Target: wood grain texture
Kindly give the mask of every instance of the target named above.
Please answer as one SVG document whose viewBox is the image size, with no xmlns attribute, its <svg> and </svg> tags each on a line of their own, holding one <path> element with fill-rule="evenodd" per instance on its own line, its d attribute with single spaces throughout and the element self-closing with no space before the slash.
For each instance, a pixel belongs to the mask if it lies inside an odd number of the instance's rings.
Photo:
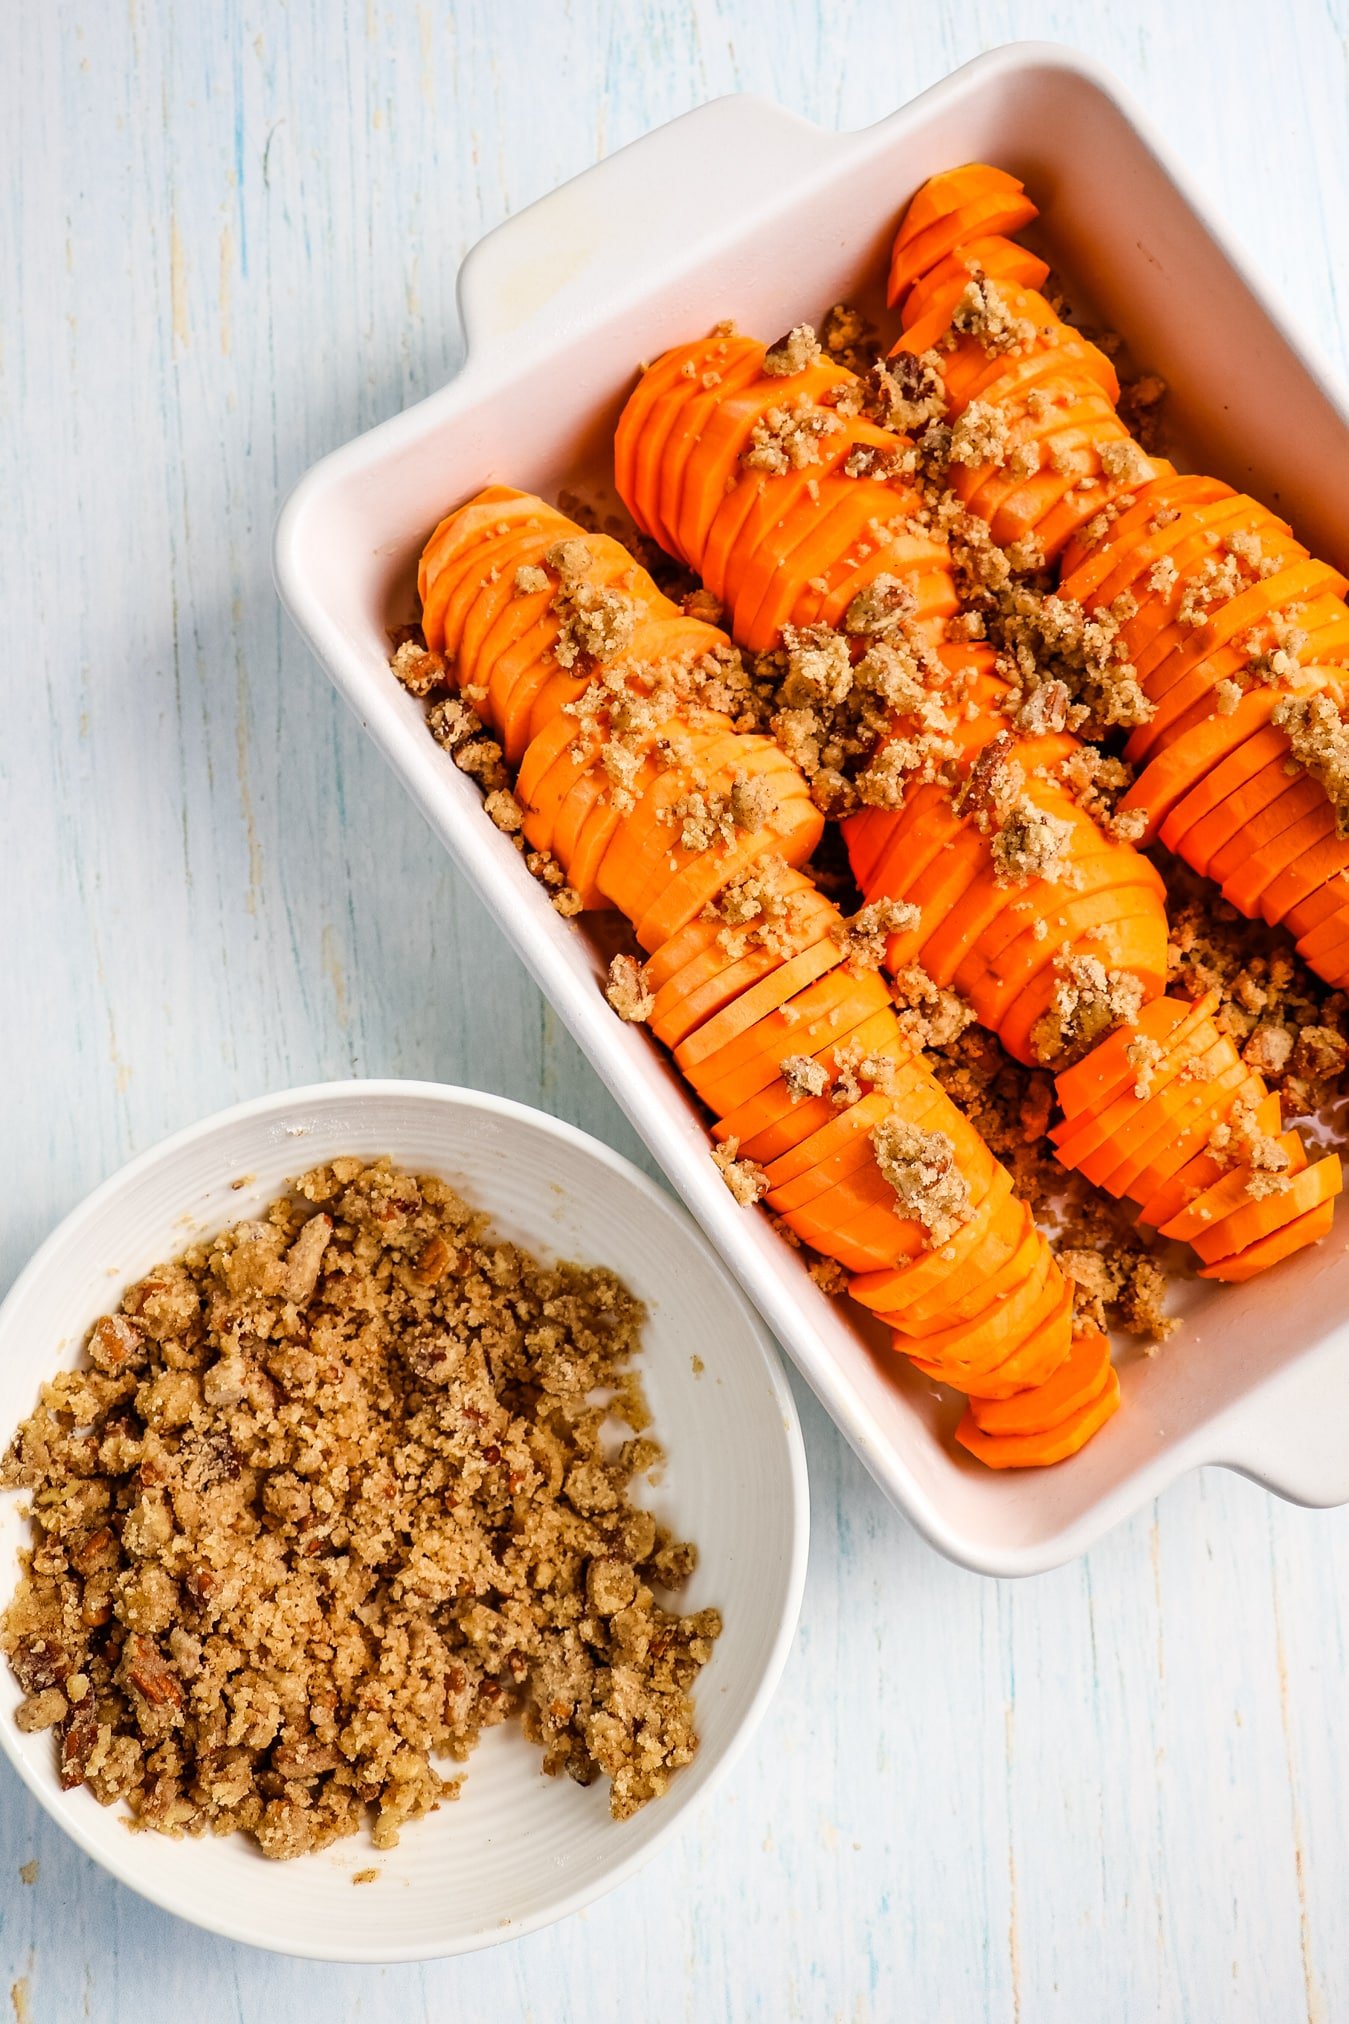
<svg viewBox="0 0 1349 2024">
<path fill-rule="evenodd" d="M 1349 164 L 1344 0 L 1212 9 L 1201 0 L 1147 0 L 1106 13 L 1090 0 L 985 0 L 918 10 L 876 0 L 771 8 L 745 0 L 535 0 L 78 5 L 9 7 L 0 80 L 0 474 L 6 703 L 0 769 L 7 876 L 0 882 L 6 1166 L 0 1281 L 69 1206 L 127 1155 L 212 1108 L 275 1086 L 355 1072 L 460 1079 L 547 1106 L 641 1158 L 633 1136 L 281 619 L 269 578 L 269 533 L 279 498 L 315 457 L 440 384 L 460 358 L 453 278 L 465 247 L 504 215 L 627 140 L 711 94 L 750 87 L 833 126 L 873 120 L 982 47 L 1029 35 L 1086 46 L 1124 76 L 1308 330 L 1343 365 Z M 88 1864 L 0 1770 L 0 1999 L 34 2024 L 330 2017 L 370 2019 L 924 2019 L 1328 2019 L 1349 2015 L 1349 1763 L 1344 1718 L 1349 1514 L 1304 1515 L 1227 1476 L 1192 1478 L 1074 1567 L 1020 1587 L 984 1582 L 939 1562 L 881 1499 L 811 1400 L 803 1398 L 815 1504 L 811 1576 L 799 1641 L 778 1701 L 729 1789 L 647 1873 L 567 1925 L 463 1963 L 364 1972 L 298 1966 L 204 1937 L 143 1905 Z"/>
</svg>

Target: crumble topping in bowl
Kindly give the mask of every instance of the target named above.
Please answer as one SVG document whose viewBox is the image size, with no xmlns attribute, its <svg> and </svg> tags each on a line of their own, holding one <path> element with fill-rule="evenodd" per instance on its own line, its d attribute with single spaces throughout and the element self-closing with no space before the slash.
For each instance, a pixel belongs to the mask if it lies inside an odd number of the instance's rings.
<svg viewBox="0 0 1349 2024">
<path fill-rule="evenodd" d="M 21 1584 L 0 1623 L 0 1644 L 24 1692 L 18 1727 L 54 1730 L 62 1783 L 127 1805 L 134 1825 L 172 1834 L 245 1831 L 273 1858 L 321 1848 L 372 1819 L 377 1846 L 460 1789 L 432 1759 L 466 1760 L 483 1729 L 518 1714 L 548 1773 L 611 1780 L 610 1813 L 621 1820 L 661 1793 L 698 1747 L 690 1690 L 722 1627 L 717 1610 L 673 1615 L 653 1595 L 687 1580 L 697 1555 L 628 1498 L 633 1481 L 661 1458 L 635 1369 L 644 1309 L 607 1269 L 543 1265 L 502 1239 L 444 1183 L 349 1157 L 311 1171 L 269 1209 L 147 1274 L 91 1332 L 83 1365 L 52 1380 L 0 1464 L 0 1486 L 29 1491 L 34 1537 Z"/>
</svg>

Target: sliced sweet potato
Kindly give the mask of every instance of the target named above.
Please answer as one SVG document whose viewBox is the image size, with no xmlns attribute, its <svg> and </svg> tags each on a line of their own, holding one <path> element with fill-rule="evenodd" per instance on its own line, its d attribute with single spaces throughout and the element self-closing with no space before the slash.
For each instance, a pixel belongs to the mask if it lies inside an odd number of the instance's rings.
<svg viewBox="0 0 1349 2024">
<path fill-rule="evenodd" d="M 1138 1071 L 1128 1054 L 1133 1043 L 1140 1035 L 1167 1053 L 1184 1041 L 1198 1021 L 1211 1015 L 1219 1003 L 1217 993 L 1210 991 L 1192 1003 L 1178 998 L 1162 998 L 1145 1005 L 1134 1020 L 1113 1030 L 1079 1061 L 1057 1074 L 1055 1091 L 1066 1121 L 1064 1130 L 1076 1119 L 1096 1112 L 1137 1080 Z M 1051 1135 L 1057 1140 L 1061 1131 L 1057 1129 Z"/>
<path fill-rule="evenodd" d="M 913 283 L 964 243 L 992 234 L 1008 234 L 1031 222 L 1037 214 L 1035 205 L 1021 191 L 1003 186 L 972 197 L 915 232 L 903 243 L 896 241 L 889 274 L 887 294 L 890 306 L 900 306 Z"/>
<path fill-rule="evenodd" d="M 922 321 L 930 315 L 940 297 L 957 282 L 962 290 L 974 272 L 998 282 L 1018 284 L 1029 289 L 1041 290 L 1049 272 L 1048 264 L 1020 245 L 998 235 L 986 235 L 966 241 L 937 263 L 912 285 L 904 304 L 904 315 L 910 324 Z"/>
<path fill-rule="evenodd" d="M 995 1367 L 1045 1320 L 1060 1298 L 1061 1281 L 1048 1246 L 1041 1241 L 1027 1245 L 1027 1268 L 1019 1281 L 972 1316 L 946 1327 L 926 1331 L 921 1338 L 923 1363 L 930 1369 L 939 1365 L 954 1374 L 951 1380 L 969 1389 L 957 1372 L 968 1373 Z"/>
<path fill-rule="evenodd" d="M 701 912 L 725 886 L 768 856 L 774 855 L 796 867 L 810 860 L 818 845 L 825 826 L 820 812 L 805 792 L 797 792 L 779 802 L 768 824 L 749 833 L 737 833 L 733 843 L 698 852 L 687 865 L 681 866 L 633 923 L 634 935 L 643 949 L 656 949 L 678 928 Z"/>
<path fill-rule="evenodd" d="M 999 1265 L 986 1273 L 965 1272 L 949 1276 L 926 1302 L 902 1301 L 898 1306 L 877 1308 L 878 1316 L 906 1339 L 921 1342 L 926 1336 L 972 1318 L 1015 1291 L 1030 1277 L 1046 1242 L 1024 1205 L 1015 1205 L 1022 1212 L 1016 1219 L 1012 1249 Z"/>
<path fill-rule="evenodd" d="M 1112 1099 L 1055 1127 L 1051 1133 L 1061 1163 L 1071 1170 L 1083 1169 L 1083 1163 L 1104 1151 L 1122 1158 L 1132 1145 L 1151 1134 L 1162 1115 L 1174 1116 L 1173 1094 L 1188 1095 L 1201 1075 L 1207 1074 L 1210 1054 L 1224 1039 L 1209 1022 L 1193 1025 L 1186 1034 L 1170 1043 L 1162 1060 L 1151 1065 L 1145 1074 L 1133 1069 L 1134 1082 L 1126 1082 Z M 1177 1092 L 1177 1079 L 1184 1076 L 1184 1086 Z"/>
<path fill-rule="evenodd" d="M 1108 1337 L 1094 1329 L 1075 1336 L 1068 1356 L 1053 1375 L 1043 1383 L 999 1399 L 970 1396 L 967 1409 L 979 1430 L 986 1435 L 1000 1436 L 1043 1433 L 1056 1425 L 1101 1392 L 1110 1364 L 1110 1347 Z"/>
<path fill-rule="evenodd" d="M 1239 862 L 1249 846 L 1277 835 L 1289 816 L 1285 803 L 1294 788 L 1294 775 L 1288 770 L 1286 754 L 1276 752 L 1255 775 L 1241 782 L 1232 794 L 1195 823 L 1184 839 L 1184 860 L 1202 875 L 1220 877 L 1219 862 Z"/>
<path fill-rule="evenodd" d="M 1236 1254 L 1199 1268 L 1198 1277 L 1230 1283 L 1244 1283 L 1299 1251 L 1321 1241 L 1331 1233 L 1334 1217 L 1334 1200 L 1329 1199 L 1312 1209 L 1304 1212 Z"/>
<path fill-rule="evenodd" d="M 849 1284 L 853 1297 L 873 1311 L 889 1313 L 912 1307 L 917 1312 L 937 1294 L 954 1274 L 969 1275 L 977 1282 L 995 1270 L 1015 1248 L 1024 1225 L 1021 1203 L 1014 1197 L 1008 1170 L 998 1165 L 985 1195 L 978 1199 L 973 1216 L 944 1245 L 930 1248 L 920 1259 L 889 1272 L 861 1274 Z"/>
<path fill-rule="evenodd" d="M 1208 1060 L 1216 1065 L 1187 1091 L 1179 1086 L 1173 1093 L 1176 1107 L 1156 1120 L 1148 1136 L 1135 1139 L 1113 1164 L 1103 1158 L 1092 1177 L 1105 1192 L 1141 1202 L 1153 1198 L 1169 1176 L 1186 1166 L 1197 1151 L 1210 1145 L 1215 1129 L 1229 1119 L 1237 1102 L 1260 1103 L 1264 1092 L 1263 1079 L 1246 1069 L 1230 1045 L 1217 1048 Z"/>
<path fill-rule="evenodd" d="M 1043 1322 L 1034 1330 L 999 1364 L 978 1374 L 977 1381 L 966 1387 L 987 1398 L 1002 1398 L 1046 1381 L 1061 1365 L 1070 1353 L 1074 1327 L 1073 1288 L 1059 1271 L 1060 1298 Z"/>
<path fill-rule="evenodd" d="M 1194 1249 L 1206 1265 L 1215 1265 L 1224 1259 L 1237 1256 L 1307 1213 L 1331 1201 L 1342 1191 L 1342 1169 L 1338 1154 L 1331 1154 L 1301 1169 L 1282 1193 L 1246 1201 L 1212 1226 L 1191 1238 Z"/>
<path fill-rule="evenodd" d="M 1209 776 L 1267 724 L 1277 698 L 1275 691 L 1263 687 L 1244 693 L 1234 712 L 1222 713 L 1213 697 L 1208 698 L 1203 716 L 1164 745 L 1144 767 L 1120 802 L 1121 810 L 1143 809 L 1148 825 L 1139 842 L 1144 845 L 1154 840 L 1193 793 L 1206 784 Z"/>
<path fill-rule="evenodd" d="M 982 1397 L 1003 1397 L 1047 1380 L 1071 1351 L 1073 1298 L 1071 1289 L 1055 1265 L 1047 1281 L 1043 1317 L 997 1362 L 986 1362 L 981 1368 L 953 1367 L 942 1361 L 932 1362 L 916 1350 L 910 1351 L 915 1367 L 938 1382 L 953 1383 L 966 1392 L 975 1391 Z M 904 1337 L 896 1336 L 896 1347 L 905 1348 Z"/>
<path fill-rule="evenodd" d="M 837 964 L 788 999 L 779 998 L 750 1029 L 739 1031 L 704 1059 L 683 1068 L 687 1078 L 715 1116 L 722 1117 L 778 1078 L 780 1059 L 791 1053 L 812 1053 L 890 1002 L 888 992 L 873 971 L 858 975 Z M 799 968 L 792 976 L 798 980 L 803 973 Z M 706 1028 L 694 1039 L 701 1040 Z"/>
<path fill-rule="evenodd" d="M 1045 1467 L 1069 1458 L 1080 1450 L 1119 1408 L 1120 1388 L 1117 1373 L 1109 1367 L 1099 1393 L 1067 1415 L 1055 1428 L 1035 1433 L 996 1436 L 982 1433 L 969 1410 L 956 1428 L 957 1443 L 985 1465 L 994 1468 Z"/>
<path fill-rule="evenodd" d="M 1265 705 L 1264 713 L 1254 712 L 1260 719 L 1260 728 L 1239 738 L 1234 748 L 1216 757 L 1222 727 L 1232 719 L 1215 719 L 1212 737 L 1192 742 L 1205 746 L 1210 762 L 1188 792 L 1175 802 L 1160 829 L 1161 840 L 1168 848 L 1179 853 L 1190 830 L 1232 796 L 1241 794 L 1271 763 L 1287 755 L 1287 737 L 1267 721 L 1273 698 L 1260 692 L 1243 700 Z M 1169 752 L 1156 763 L 1163 764 Z"/>
<path fill-rule="evenodd" d="M 1263 889 L 1259 904 L 1262 915 L 1271 925 L 1283 923 L 1294 933 L 1300 933 L 1299 920 L 1305 909 L 1314 905 L 1317 897 L 1328 885 L 1335 891 L 1349 865 L 1349 842 L 1333 834 L 1319 839 L 1276 875 Z"/>
<path fill-rule="evenodd" d="M 1196 1245 L 1225 1226 L 1228 1219 L 1247 1205 L 1256 1206 L 1246 1187 L 1251 1171 L 1243 1164 L 1228 1169 L 1159 1228 L 1162 1236 Z M 1298 1160 L 1305 1162 L 1305 1153 L 1297 1132 L 1282 1133 L 1278 1142 L 1291 1163 Z M 1228 1250 L 1241 1248 L 1240 1241 L 1233 1241 Z M 1225 1255 L 1221 1250 L 1215 1256 Z"/>
<path fill-rule="evenodd" d="M 1185 474 L 1157 479 L 1142 488 L 1134 504 L 1110 522 L 1104 535 L 1090 546 L 1075 541 L 1063 555 L 1059 593 L 1091 610 L 1109 606 L 1122 590 L 1135 588 L 1160 560 L 1197 529 L 1206 526 L 1216 510 L 1237 496 L 1222 482 Z M 1228 517 L 1234 517 L 1236 508 L 1228 507 Z"/>
<path fill-rule="evenodd" d="M 1293 820 L 1285 821 L 1275 837 L 1254 843 L 1246 859 L 1239 859 L 1221 879 L 1222 897 L 1250 918 L 1262 910 L 1268 893 L 1281 876 L 1318 845 L 1332 846 L 1336 843 L 1337 816 L 1319 783 L 1304 776 L 1300 790 L 1288 798 L 1286 812 Z"/>
<path fill-rule="evenodd" d="M 1165 1129 L 1133 1158 L 1128 1169 L 1128 1194 L 1149 1212 L 1140 1219 L 1155 1223 L 1151 1210 L 1152 1201 L 1165 1200 L 1169 1184 L 1201 1153 L 1209 1147 L 1216 1127 L 1228 1121 L 1237 1100 L 1257 1105 L 1263 1100 L 1263 1078 L 1254 1077 L 1237 1058 L 1195 1091 Z"/>
<path fill-rule="evenodd" d="M 1169 1178 L 1150 1190 L 1138 1188 L 1134 1196 L 1140 1203 L 1139 1220 L 1157 1228 L 1167 1222 L 1220 1178 L 1227 1169 L 1226 1163 L 1212 1152 L 1207 1143 L 1177 1167 Z M 1255 1127 L 1263 1136 L 1278 1136 L 1282 1128 L 1281 1105 L 1277 1092 L 1261 1091 L 1262 1078 L 1254 1078 L 1248 1089 L 1238 1089 L 1237 1095 L 1253 1101 Z"/>
<path fill-rule="evenodd" d="M 893 1193 L 873 1163 L 861 1169 L 784 1219 L 804 1242 L 836 1259 L 847 1270 L 857 1272 L 888 1268 L 927 1249 L 929 1239 L 921 1224 L 897 1214 Z"/>
<path fill-rule="evenodd" d="M 735 1137 L 744 1156 L 763 1167 L 800 1143 L 836 1113 L 832 1087 L 815 1097 L 796 1096 L 781 1075 L 714 1126 L 715 1138 Z M 863 1056 L 885 1057 L 902 1066 L 911 1059 L 913 1050 L 892 1011 L 887 1007 L 864 1020 L 857 1028 L 839 1034 L 833 1044 L 817 1049 L 813 1057 L 831 1078 L 836 1072 L 836 1050 L 843 1046 L 857 1051 Z"/>
<path fill-rule="evenodd" d="M 907 205 L 897 232 L 895 244 L 908 245 L 921 232 L 942 218 L 959 211 L 971 201 L 997 195 L 1008 198 L 1024 195 L 1024 185 L 1007 171 L 985 163 L 973 162 L 960 167 L 942 171 L 927 179 Z"/>
<path fill-rule="evenodd" d="M 1032 386 L 1053 387 L 1069 381 L 1080 388 L 1094 379 L 1112 400 L 1118 399 L 1118 378 L 1110 361 L 1096 345 L 1061 327 L 1054 344 L 1040 342 L 1023 352 L 990 355 L 975 337 L 961 336 L 950 351 L 943 350 L 943 375 L 950 416 L 957 416 L 976 398 L 998 408 L 1023 398 Z M 949 318 L 951 306 L 933 305 L 936 311 L 907 332 L 894 349 L 921 352 L 947 336 L 941 317 Z M 1032 290 L 1019 289 L 1008 292 L 1019 314 L 1038 305 L 1047 310 L 1044 297 Z"/>
</svg>

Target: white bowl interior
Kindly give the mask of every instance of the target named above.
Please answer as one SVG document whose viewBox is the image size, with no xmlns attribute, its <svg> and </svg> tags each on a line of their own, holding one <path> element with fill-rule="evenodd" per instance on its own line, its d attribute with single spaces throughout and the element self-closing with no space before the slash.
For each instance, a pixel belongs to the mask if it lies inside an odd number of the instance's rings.
<svg viewBox="0 0 1349 2024">
<path fill-rule="evenodd" d="M 1349 458 L 1345 420 L 1105 85 L 1067 53 L 1029 47 L 983 58 L 876 129 L 833 137 L 755 100 L 722 101 L 661 130 L 501 228 L 469 256 L 462 284 L 470 363 L 452 386 L 318 466 L 297 494 L 278 533 L 277 570 L 289 607 L 445 842 L 457 854 L 690 1205 L 879 1481 L 943 1551 L 989 1572 L 1026 1572 L 1063 1560 L 1197 1461 L 1233 1463 L 1310 1502 L 1349 1497 L 1349 1461 L 1327 1451 L 1319 1413 L 1280 1381 L 1292 1361 L 1343 1340 L 1338 1317 L 1349 1291 L 1344 1231 L 1250 1288 L 1188 1287 L 1185 1326 L 1156 1360 L 1125 1354 L 1126 1409 L 1081 1456 L 1055 1470 L 994 1475 L 949 1446 L 956 1407 L 889 1354 L 845 1306 L 824 1300 L 765 1222 L 737 1211 L 707 1163 L 705 1123 L 652 1042 L 612 1020 L 594 987 L 604 935 L 561 925 L 513 852 L 482 818 L 476 792 L 426 736 L 420 709 L 388 674 L 385 626 L 411 617 L 414 562 L 429 529 L 447 508 L 490 480 L 543 491 L 603 483 L 614 421 L 640 360 L 726 316 L 765 338 L 843 298 L 873 304 L 898 212 L 926 174 L 980 157 L 1023 173 L 1044 210 L 1043 240 L 1140 360 L 1165 374 L 1196 457 L 1232 481 L 1262 491 L 1330 554 L 1344 556 L 1338 479 Z M 1321 1366 L 1317 1384 L 1349 1391 L 1349 1364 L 1341 1354 Z"/>
<path fill-rule="evenodd" d="M 86 1791 L 59 1792 L 51 1735 L 22 1736 L 13 1723 L 18 1687 L 0 1665 L 0 1741 L 31 1789 L 83 1847 L 121 1879 L 176 1913 L 255 1944 L 327 1959 L 403 1959 L 452 1953 L 525 1931 L 582 1904 L 635 1868 L 729 1762 L 771 1696 L 794 1631 L 804 1573 L 808 1502 L 799 1424 L 774 1352 L 758 1319 L 684 1214 L 632 1166 L 571 1128 L 496 1098 L 420 1084 L 341 1084 L 261 1101 L 183 1134 L 114 1177 L 54 1234 L 0 1310 L 0 1448 L 33 1403 L 42 1379 L 77 1360 L 85 1332 L 130 1280 L 192 1239 L 253 1213 L 308 1167 L 344 1153 L 380 1156 L 451 1181 L 507 1235 L 538 1254 L 611 1265 L 650 1308 L 642 1368 L 657 1431 L 670 1456 L 657 1487 L 640 1491 L 665 1522 L 700 1545 L 701 1561 L 680 1606 L 721 1608 L 726 1629 L 696 1689 L 701 1749 L 663 1798 L 621 1824 L 610 1820 L 604 1783 L 586 1789 L 541 1775 L 539 1755 L 514 1725 L 490 1732 L 469 1763 L 462 1799 L 407 1829 L 397 1850 L 379 1855 L 364 1834 L 288 1864 L 269 1863 L 241 1836 L 184 1843 L 129 1831 L 118 1809 L 102 1809 Z M 16 1496 L 0 1497 L 0 1586 L 11 1593 L 26 1529 Z M 373 1865 L 378 1880 L 353 1887 L 352 1874 Z"/>
</svg>

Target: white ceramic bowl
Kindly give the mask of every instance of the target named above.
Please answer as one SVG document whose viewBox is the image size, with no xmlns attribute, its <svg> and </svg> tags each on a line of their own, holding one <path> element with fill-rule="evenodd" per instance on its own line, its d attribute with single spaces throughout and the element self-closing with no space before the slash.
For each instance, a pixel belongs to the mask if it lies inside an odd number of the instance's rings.
<svg viewBox="0 0 1349 2024">
<path fill-rule="evenodd" d="M 341 1154 L 383 1155 L 456 1184 L 503 1232 L 538 1254 L 610 1265 L 649 1306 L 642 1370 L 658 1433 L 670 1457 L 651 1507 L 700 1548 L 700 1565 L 683 1599 L 687 1607 L 719 1606 L 726 1628 L 696 1690 L 701 1749 L 663 1798 L 621 1824 L 608 1818 L 606 1787 L 549 1778 L 515 1724 L 489 1732 L 469 1763 L 462 1799 L 406 1829 L 399 1848 L 381 1856 L 363 1835 L 286 1864 L 269 1863 L 242 1837 L 182 1842 L 129 1831 L 119 1810 L 58 1788 L 51 1735 L 23 1736 L 13 1722 L 19 1690 L 0 1663 L 0 1744 L 26 1784 L 88 1855 L 157 1905 L 232 1939 L 316 1959 L 371 1962 L 448 1956 L 521 1934 L 574 1910 L 631 1874 L 730 1767 L 770 1700 L 794 1635 L 805 1571 L 809 1499 L 797 1411 L 763 1326 L 683 1212 L 630 1163 L 574 1128 L 512 1102 L 481 1093 L 407 1081 L 333 1083 L 268 1097 L 211 1117 L 131 1162 L 78 1207 L 42 1246 L 0 1309 L 0 1449 L 33 1404 L 42 1380 L 77 1360 L 88 1328 L 146 1268 L 180 1252 L 196 1230 L 211 1232 L 254 1213 L 304 1169 Z M 0 1590 L 12 1593 L 25 1532 L 16 1496 L 0 1497 Z M 353 1888 L 353 1873 L 374 1865 L 378 1880 Z"/>
<path fill-rule="evenodd" d="M 1307 1504 L 1349 1500 L 1349 1447 L 1340 1434 L 1349 1400 L 1349 1213 L 1325 1243 L 1241 1289 L 1194 1283 L 1182 1330 L 1153 1361 L 1132 1354 L 1124 1371 L 1125 1409 L 1081 1455 L 1055 1469 L 995 1474 L 952 1447 L 958 1406 L 886 1349 L 856 1311 L 823 1296 L 763 1218 L 737 1209 L 708 1158 L 706 1120 L 648 1036 L 615 1020 L 596 986 L 604 954 L 596 922 L 563 924 L 505 839 L 483 817 L 478 792 L 426 734 L 422 710 L 389 673 L 387 626 L 413 617 L 415 558 L 440 514 L 484 484 L 502 480 L 545 493 L 606 477 L 614 423 L 638 362 L 728 316 L 766 340 L 843 297 L 873 308 L 895 224 L 908 197 L 929 173 L 978 158 L 1020 173 L 1043 208 L 1043 241 L 1082 299 L 1167 378 L 1198 467 L 1267 497 L 1321 553 L 1346 566 L 1342 497 L 1349 428 L 1339 397 L 1111 78 L 1086 57 L 1048 45 L 1020 44 L 985 55 L 870 130 L 834 135 L 753 97 L 710 103 L 637 142 L 500 227 L 470 253 L 459 283 L 469 354 L 448 387 L 324 460 L 300 484 L 277 527 L 276 574 L 285 601 L 341 691 L 478 890 L 718 1248 L 883 1489 L 943 1552 L 985 1573 L 1026 1574 L 1068 1559 L 1191 1467 L 1232 1466 Z"/>
</svg>

